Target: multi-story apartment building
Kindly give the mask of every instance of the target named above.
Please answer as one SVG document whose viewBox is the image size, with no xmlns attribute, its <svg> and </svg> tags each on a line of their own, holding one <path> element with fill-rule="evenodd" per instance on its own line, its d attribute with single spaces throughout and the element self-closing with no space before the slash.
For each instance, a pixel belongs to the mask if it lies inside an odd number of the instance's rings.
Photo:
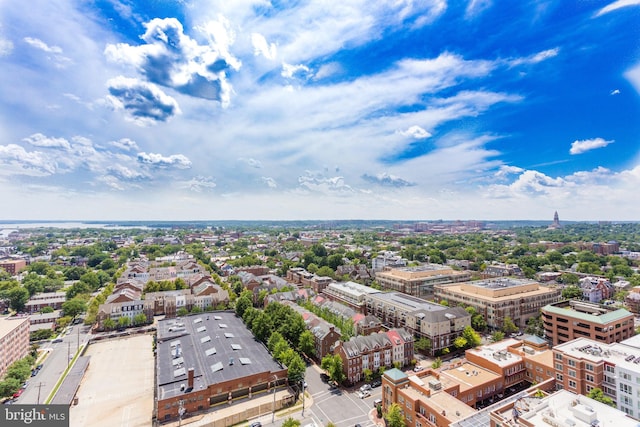
<svg viewBox="0 0 640 427">
<path fill-rule="evenodd" d="M 486 266 L 485 270 L 482 273 L 483 278 L 515 276 L 520 277 L 524 276 L 520 267 L 516 264 L 493 263 Z"/>
<path fill-rule="evenodd" d="M 554 346 L 581 337 L 586 337 L 604 343 L 619 342 L 634 335 L 634 318 L 633 314 L 624 309 L 598 305 L 585 302 L 571 300 L 573 301 L 564 301 L 548 305 L 542 308 L 541 312 L 546 336 Z"/>
<path fill-rule="evenodd" d="M 54 309 L 54 310 L 58 310 L 62 308 L 62 304 L 66 301 L 66 292 L 51 292 L 49 293 L 41 293 L 33 295 L 25 305 L 25 311 L 31 314 L 36 313 L 43 309 L 45 307 L 50 307 Z"/>
<path fill-rule="evenodd" d="M 146 318 L 146 323 L 150 323 L 153 321 L 154 309 L 153 301 L 147 300 L 136 300 L 132 301 L 128 301 L 115 303 L 106 303 L 99 306 L 98 312 L 96 317 L 97 327 L 98 330 L 105 330 L 105 320 L 110 319 L 114 321 L 117 326 L 120 317 L 128 317 L 130 325 L 134 323 L 134 318 L 139 314 L 144 314 Z"/>
<path fill-rule="evenodd" d="M 598 401 L 589 398 L 566 390 L 560 390 L 550 394 L 544 393 L 540 394 L 532 390 L 491 408 L 488 423 L 480 424 L 473 423 L 472 417 L 450 426 L 457 427 L 483 425 L 491 427 L 510 426 L 545 427 L 555 426 L 588 427 L 601 426 L 636 427 L 638 422 L 618 410 Z"/>
<path fill-rule="evenodd" d="M 471 273 L 467 271 L 459 271 L 455 270 L 450 267 L 438 264 L 426 264 L 416 267 L 396 268 L 383 271 L 376 273 L 375 277 L 377 281 L 383 289 L 395 291 L 422 298 L 429 299 L 433 298 L 434 294 L 434 286 L 440 284 L 459 282 L 467 281 L 471 279 Z"/>
<path fill-rule="evenodd" d="M 323 290 L 323 294 L 327 299 L 338 302 L 347 306 L 360 313 L 366 313 L 366 296 L 368 295 L 380 293 L 380 291 L 370 287 L 349 281 L 344 283 L 331 283 Z"/>
<path fill-rule="evenodd" d="M 579 338 L 572 341 L 558 345 L 553 348 L 556 377 L 556 387 L 565 389 L 581 394 L 587 394 L 594 388 L 599 388 L 616 403 L 618 409 L 635 418 L 640 420 L 640 348 L 624 343 L 617 343 L 607 344 L 586 338 Z"/>
<path fill-rule="evenodd" d="M 329 277 L 323 276 L 318 276 L 309 272 L 302 268 L 292 268 L 287 271 L 286 280 L 298 285 L 310 287 L 317 293 L 321 292 L 334 280 Z"/>
<path fill-rule="evenodd" d="M 502 386 L 503 390 L 524 383 L 540 383 L 555 377 L 555 372 L 551 352 L 546 344 L 540 342 L 536 337 L 526 336 L 521 339 L 508 339 L 488 345 L 466 350 L 466 359 L 470 362 L 499 374 L 504 380 Z"/>
<path fill-rule="evenodd" d="M 341 334 L 340 330 L 330 323 L 317 316 L 313 313 L 290 301 L 282 301 L 281 303 L 290 307 L 295 311 L 302 315 L 308 330 L 310 330 L 314 337 L 315 349 L 315 356 L 319 361 L 326 355 L 331 353 L 341 338 Z"/>
<path fill-rule="evenodd" d="M 407 366 L 413 359 L 413 335 L 404 329 L 392 329 L 385 332 L 374 333 L 366 336 L 360 336 L 352 337 L 348 342 L 339 342 L 334 350 L 334 354 L 339 355 L 343 362 L 343 370 L 349 383 L 356 383 L 364 379 L 364 370 L 375 372 L 382 367 L 389 368 L 395 366 Z"/>
<path fill-rule="evenodd" d="M 372 269 L 376 272 L 379 272 L 386 268 L 398 268 L 405 267 L 407 264 L 406 259 L 399 256 L 393 252 L 387 251 L 374 257 L 371 260 Z"/>
<path fill-rule="evenodd" d="M 436 285 L 435 294 L 437 300 L 446 300 L 452 305 L 461 305 L 474 307 L 478 313 L 483 315 L 490 329 L 501 329 L 505 318 L 510 317 L 516 326 L 524 327 L 529 318 L 537 316 L 541 308 L 549 304 L 561 300 L 561 290 L 542 286 L 537 282 L 529 279 L 499 278 L 452 284 Z"/>
<path fill-rule="evenodd" d="M 29 351 L 29 329 L 30 325 L 28 316 L 21 316 L 19 317 L 4 317 L 0 318 L 0 353 L 0 378 L 4 375 L 7 369 L 11 364 L 25 356 Z"/>
<path fill-rule="evenodd" d="M 424 337 L 430 340 L 432 344 L 430 351 L 431 355 L 444 348 L 451 346 L 456 338 L 461 335 L 466 326 L 471 326 L 471 316 L 462 307 L 448 307 L 438 304 L 428 302 L 424 300 L 397 292 L 389 292 L 387 293 L 377 293 L 369 294 L 366 298 L 366 305 L 367 313 L 380 319 L 384 325 L 390 328 L 399 327 L 404 327 L 417 337 Z"/>
<path fill-rule="evenodd" d="M 22 259 L 4 259 L 0 261 L 0 268 L 4 269 L 8 273 L 13 276 L 15 275 L 23 269 L 26 268 L 27 264 L 26 260 Z"/>
</svg>

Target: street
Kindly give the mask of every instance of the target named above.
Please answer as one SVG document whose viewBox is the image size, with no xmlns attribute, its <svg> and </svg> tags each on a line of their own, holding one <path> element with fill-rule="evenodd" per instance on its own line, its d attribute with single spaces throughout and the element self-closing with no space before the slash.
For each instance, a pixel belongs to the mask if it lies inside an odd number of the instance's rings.
<svg viewBox="0 0 640 427">
<path fill-rule="evenodd" d="M 87 342 L 90 328 L 81 324 L 68 327 L 73 328 L 69 334 L 62 334 L 62 342 L 51 342 L 54 340 L 49 340 L 41 344 L 40 350 L 46 351 L 49 353 L 42 363 L 43 367 L 37 375 L 28 379 L 28 385 L 24 392 L 15 402 L 18 404 L 32 404 L 43 403 L 56 384 L 58 380 L 68 365 L 70 358 L 74 356 L 80 345 Z"/>
</svg>

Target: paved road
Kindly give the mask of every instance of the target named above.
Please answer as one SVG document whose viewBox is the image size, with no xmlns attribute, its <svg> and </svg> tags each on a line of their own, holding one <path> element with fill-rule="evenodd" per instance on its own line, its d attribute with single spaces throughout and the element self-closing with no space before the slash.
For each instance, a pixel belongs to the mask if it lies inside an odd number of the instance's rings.
<svg viewBox="0 0 640 427">
<path fill-rule="evenodd" d="M 80 344 L 88 342 L 89 328 L 82 325 L 74 325 L 70 333 L 63 335 L 62 342 L 54 343 L 51 340 L 41 344 L 40 349 L 50 352 L 43 363 L 43 367 L 35 377 L 30 377 L 28 385 L 24 392 L 15 402 L 18 404 L 30 404 L 43 403 L 52 390 L 69 363 L 69 356 L 73 357 Z"/>
</svg>

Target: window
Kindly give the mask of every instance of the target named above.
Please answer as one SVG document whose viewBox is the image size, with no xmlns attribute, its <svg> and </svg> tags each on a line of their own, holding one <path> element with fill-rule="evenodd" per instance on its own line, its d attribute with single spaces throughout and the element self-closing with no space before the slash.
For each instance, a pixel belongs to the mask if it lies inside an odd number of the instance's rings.
<svg viewBox="0 0 640 427">
<path fill-rule="evenodd" d="M 623 393 L 630 395 L 632 395 L 632 387 L 626 384 L 622 383 L 620 384 L 619 385 L 619 390 Z"/>
<path fill-rule="evenodd" d="M 585 376 L 586 380 L 593 383 L 594 381 L 594 376 L 590 374 L 586 374 Z"/>
<path fill-rule="evenodd" d="M 555 359 L 561 361 L 563 360 L 563 358 L 562 354 L 556 353 L 555 355 Z"/>
<path fill-rule="evenodd" d="M 560 363 L 556 363 L 555 365 L 555 369 L 559 371 L 562 371 L 563 369 L 563 365 Z"/>
<path fill-rule="evenodd" d="M 558 381 L 563 381 L 563 375 L 561 374 L 556 374 L 556 377 Z"/>
<path fill-rule="evenodd" d="M 576 382 L 572 380 L 569 380 L 568 383 L 569 387 L 575 389 L 576 387 Z"/>
<path fill-rule="evenodd" d="M 575 370 L 568 370 L 568 375 L 571 377 L 575 378 L 576 377 L 576 373 Z"/>
<path fill-rule="evenodd" d="M 576 365 L 576 361 L 571 359 L 568 359 L 567 362 L 568 365 L 572 367 L 575 367 Z"/>
<path fill-rule="evenodd" d="M 594 370 L 594 366 L 591 364 L 587 363 L 585 364 L 585 368 L 588 372 L 589 371 L 593 372 Z"/>
</svg>

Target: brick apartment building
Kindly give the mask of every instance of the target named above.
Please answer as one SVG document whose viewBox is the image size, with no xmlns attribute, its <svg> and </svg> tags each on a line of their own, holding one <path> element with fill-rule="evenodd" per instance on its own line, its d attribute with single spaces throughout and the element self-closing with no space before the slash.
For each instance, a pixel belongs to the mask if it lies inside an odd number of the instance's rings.
<svg viewBox="0 0 640 427">
<path fill-rule="evenodd" d="M 306 327 L 314 335 L 315 353 L 316 360 L 320 360 L 327 355 L 332 353 L 337 344 L 341 338 L 341 331 L 332 324 L 317 316 L 313 313 L 290 301 L 283 301 L 282 304 L 290 307 L 303 317 Z"/>
<path fill-rule="evenodd" d="M 430 351 L 431 355 L 444 348 L 451 346 L 456 338 L 461 335 L 465 328 L 471 324 L 471 316 L 462 307 L 449 307 L 429 302 L 412 296 L 397 292 L 370 293 L 366 298 L 366 304 L 367 314 L 372 315 L 381 320 L 383 325 L 389 328 L 399 328 L 404 327 L 417 337 L 424 337 L 430 340 L 432 344 Z"/>
<path fill-rule="evenodd" d="M 426 264 L 415 267 L 395 268 L 386 270 L 376 273 L 375 278 L 383 289 L 395 291 L 422 298 L 429 299 L 434 298 L 434 285 L 466 281 L 471 279 L 471 273 L 467 271 L 460 271 L 452 269 L 451 267 L 438 264 Z"/>
<path fill-rule="evenodd" d="M 374 333 L 366 336 L 360 336 L 352 337 L 348 342 L 339 342 L 334 350 L 334 354 L 339 355 L 343 362 L 343 368 L 347 381 L 353 384 L 364 379 L 364 371 L 369 369 L 372 373 L 378 371 L 380 367 L 389 368 L 396 365 L 405 366 L 410 364 L 414 356 L 414 339 L 411 333 L 404 329 L 392 329 L 385 332 Z"/>
<path fill-rule="evenodd" d="M 323 295 L 330 300 L 335 301 L 347 306 L 360 313 L 366 313 L 366 296 L 382 292 L 373 288 L 350 281 L 349 282 L 339 283 L 330 283 L 323 291 Z"/>
<path fill-rule="evenodd" d="M 549 304 L 561 300 L 561 290 L 546 287 L 533 280 L 509 278 L 498 278 L 445 285 L 436 285 L 435 290 L 436 300 L 446 300 L 452 305 L 461 305 L 474 307 L 478 313 L 482 314 L 490 329 L 501 329 L 505 318 L 510 317 L 517 327 L 524 327 L 529 318 L 537 316 L 541 308 Z"/>
<path fill-rule="evenodd" d="M 41 293 L 33 295 L 27 302 L 25 305 L 25 311 L 30 314 L 37 313 L 45 307 L 50 307 L 55 310 L 59 310 L 62 308 L 62 304 L 66 301 L 66 292 L 51 292 L 49 293 Z"/>
<path fill-rule="evenodd" d="M 26 260 L 22 259 L 4 259 L 0 261 L 0 268 L 2 268 L 6 271 L 13 276 L 25 268 L 26 268 L 27 264 Z"/>
<path fill-rule="evenodd" d="M 0 378 L 4 375 L 7 369 L 11 364 L 27 355 L 29 351 L 29 329 L 30 325 L 28 316 L 22 316 L 18 317 L 0 317 Z"/>
<path fill-rule="evenodd" d="M 635 338 L 618 343 L 607 344 L 586 338 L 580 338 L 558 345 L 553 348 L 554 367 L 556 374 L 556 387 L 568 390 L 580 394 L 587 394 L 594 388 L 599 388 L 616 403 L 617 408 L 636 419 L 640 419 L 640 349 Z"/>
<path fill-rule="evenodd" d="M 548 305 L 541 309 L 542 317 L 546 336 L 554 346 L 563 343 L 582 337 L 590 338 L 603 343 L 619 342 L 634 335 L 634 315 L 627 310 L 572 300 L 564 301 Z"/>
</svg>

